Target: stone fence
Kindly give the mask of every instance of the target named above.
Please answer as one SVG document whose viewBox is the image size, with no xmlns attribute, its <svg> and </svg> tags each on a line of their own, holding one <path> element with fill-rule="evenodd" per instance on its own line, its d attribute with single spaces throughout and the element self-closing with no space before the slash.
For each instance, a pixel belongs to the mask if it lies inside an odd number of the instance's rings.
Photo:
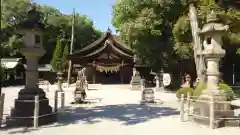
<svg viewBox="0 0 240 135">
<path fill-rule="evenodd" d="M 235 124 L 233 125 L 240 127 L 240 115 L 236 117 L 232 118 L 223 117 L 225 118 L 220 117 L 216 117 L 216 112 L 221 111 L 226 111 L 224 110 L 216 110 L 217 106 L 217 104 L 231 104 L 231 102 L 227 101 L 215 101 L 214 98 L 212 98 L 209 100 L 201 100 L 197 99 L 194 97 L 189 94 L 191 93 L 188 93 L 187 96 L 187 98 L 184 97 L 184 94 L 181 94 L 180 105 L 180 118 L 182 122 L 189 121 L 193 119 L 204 119 L 209 121 L 209 127 L 213 129 L 216 128 L 220 127 L 217 123 L 217 121 L 225 120 L 227 121 L 232 121 L 232 124 L 233 123 L 237 123 L 237 125 Z M 194 112 L 194 103 L 205 103 L 209 105 L 209 116 L 205 116 L 199 115 L 195 113 Z"/>
</svg>

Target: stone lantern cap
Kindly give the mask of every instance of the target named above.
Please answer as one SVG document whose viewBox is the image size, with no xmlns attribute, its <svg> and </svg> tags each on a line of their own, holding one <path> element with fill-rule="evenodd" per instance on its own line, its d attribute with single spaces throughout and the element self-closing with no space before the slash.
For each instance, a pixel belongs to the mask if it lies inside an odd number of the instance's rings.
<svg viewBox="0 0 240 135">
<path fill-rule="evenodd" d="M 44 25 L 41 21 L 40 18 L 41 18 L 39 10 L 36 4 L 32 4 L 34 5 L 28 10 L 27 15 L 27 19 L 21 24 L 19 25 L 23 28 L 22 31 L 30 30 L 34 30 L 40 32 L 42 32 L 43 28 L 44 30 Z"/>
<path fill-rule="evenodd" d="M 199 35 L 211 35 L 215 33 L 223 33 L 229 29 L 228 25 L 224 25 L 224 24 L 220 22 L 220 18 L 218 14 L 217 14 L 213 11 L 211 11 L 211 13 L 207 15 L 207 22 L 203 27 L 201 31 L 200 30 Z"/>
</svg>

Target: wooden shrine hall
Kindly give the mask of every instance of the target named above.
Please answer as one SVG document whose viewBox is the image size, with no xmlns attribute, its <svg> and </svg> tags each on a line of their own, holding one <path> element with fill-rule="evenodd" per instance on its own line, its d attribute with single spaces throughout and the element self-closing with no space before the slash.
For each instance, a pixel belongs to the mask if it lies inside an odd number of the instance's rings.
<svg viewBox="0 0 240 135">
<path fill-rule="evenodd" d="M 89 45 L 79 50 L 74 51 L 71 55 L 68 56 L 68 59 L 72 61 L 73 67 L 73 73 L 79 70 L 84 67 L 86 68 L 85 72 L 86 78 L 89 83 L 100 83 L 109 84 L 126 83 L 130 83 L 133 72 L 133 68 L 134 64 L 133 57 L 134 55 L 131 49 L 121 42 L 122 41 L 117 40 L 116 36 L 112 35 L 111 31 L 109 28 L 100 38 Z"/>
</svg>

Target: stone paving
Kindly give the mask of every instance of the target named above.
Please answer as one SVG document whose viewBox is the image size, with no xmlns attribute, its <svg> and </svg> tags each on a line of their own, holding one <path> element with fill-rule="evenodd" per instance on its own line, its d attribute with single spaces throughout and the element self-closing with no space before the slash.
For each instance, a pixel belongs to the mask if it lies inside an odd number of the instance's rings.
<svg viewBox="0 0 240 135">
<path fill-rule="evenodd" d="M 227 128 L 211 129 L 207 127 L 190 122 L 181 122 L 180 120 L 178 108 L 179 108 L 179 103 L 175 97 L 175 93 L 170 93 L 159 91 L 156 92 L 156 98 L 162 100 L 164 104 L 144 105 L 139 105 L 141 95 L 140 91 L 133 91 L 129 90 L 130 85 L 104 85 L 97 84 L 93 85 L 89 85 L 90 90 L 86 92 L 88 96 L 87 98 L 92 104 L 78 105 L 72 105 L 69 103 L 73 101 L 73 93 L 74 87 L 65 87 L 63 88 L 66 93 L 66 106 L 64 111 L 60 113 L 58 122 L 54 124 L 40 127 L 38 129 L 28 128 L 20 128 L 4 130 L 0 131 L 0 135 L 8 135 L 12 134 L 17 135 L 53 135 L 51 134 L 64 135 L 68 134 L 77 135 L 81 134 L 86 135 L 97 135 L 95 134 L 104 135 L 149 135 L 147 134 L 156 135 L 161 134 L 165 135 L 167 134 L 172 135 L 176 134 L 193 135 L 238 135 L 240 132 L 240 128 L 235 127 Z M 20 87 L 11 87 L 7 88 L 3 88 L 3 91 L 6 95 L 5 109 L 9 109 L 13 105 L 13 101 L 15 98 Z M 53 101 L 55 86 L 52 86 L 50 91 L 46 93 L 50 100 L 50 104 L 53 105 Z"/>
</svg>

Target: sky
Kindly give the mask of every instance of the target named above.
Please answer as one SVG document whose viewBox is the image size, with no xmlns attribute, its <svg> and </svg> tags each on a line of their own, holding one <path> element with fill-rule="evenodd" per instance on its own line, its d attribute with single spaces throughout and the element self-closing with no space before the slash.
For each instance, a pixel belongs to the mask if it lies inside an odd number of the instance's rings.
<svg viewBox="0 0 240 135">
<path fill-rule="evenodd" d="M 102 31 L 106 31 L 108 27 L 112 30 L 113 33 L 115 33 L 115 29 L 111 23 L 112 15 L 112 5 L 117 1 L 115 0 L 32 0 L 35 2 L 39 4 L 43 4 L 54 7 L 61 11 L 62 13 L 67 14 L 72 14 L 73 10 L 73 8 L 75 8 L 75 12 L 77 12 L 83 15 L 87 15 L 94 23 L 94 26 L 98 29 Z"/>
</svg>

